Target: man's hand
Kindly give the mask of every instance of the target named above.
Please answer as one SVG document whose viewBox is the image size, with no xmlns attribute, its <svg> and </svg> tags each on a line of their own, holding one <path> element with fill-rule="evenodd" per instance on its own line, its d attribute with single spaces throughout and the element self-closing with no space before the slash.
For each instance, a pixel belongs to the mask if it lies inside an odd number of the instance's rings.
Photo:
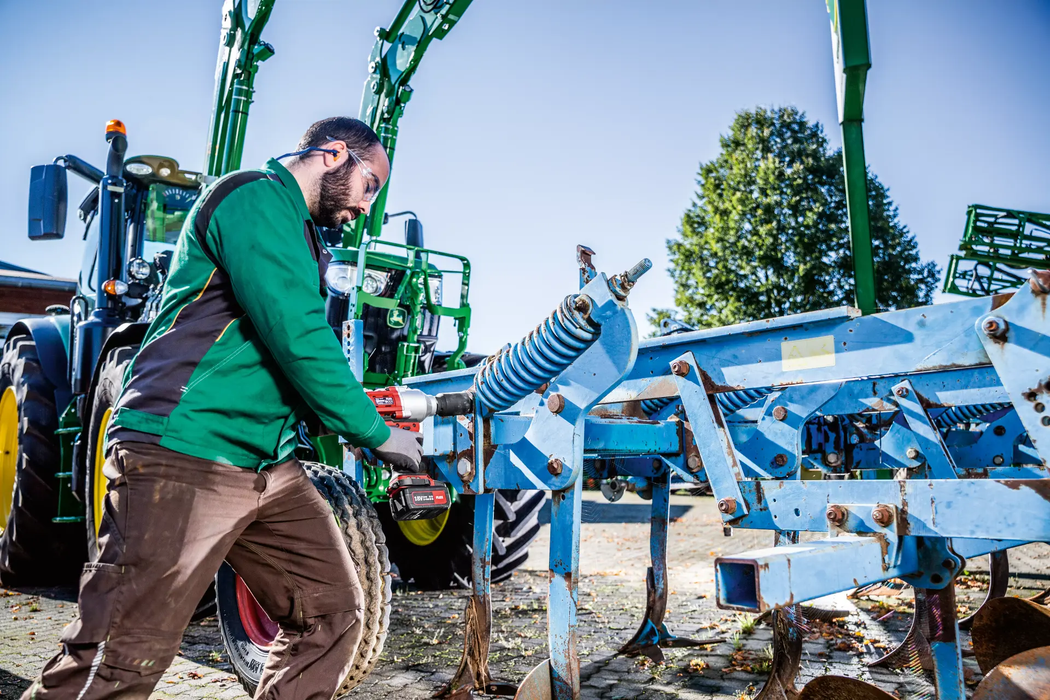
<svg viewBox="0 0 1050 700">
<path fill-rule="evenodd" d="M 422 447 L 423 437 L 421 433 L 401 429 L 396 427 L 391 429 L 391 435 L 387 440 L 373 451 L 381 460 L 388 463 L 396 469 L 416 473 L 420 472 L 420 464 L 422 456 Z"/>
</svg>

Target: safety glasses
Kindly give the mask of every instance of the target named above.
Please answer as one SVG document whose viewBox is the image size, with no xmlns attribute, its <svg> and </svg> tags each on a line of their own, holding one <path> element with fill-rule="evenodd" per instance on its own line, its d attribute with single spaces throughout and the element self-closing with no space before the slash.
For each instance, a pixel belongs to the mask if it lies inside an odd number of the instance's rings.
<svg viewBox="0 0 1050 700">
<path fill-rule="evenodd" d="M 326 135 L 327 141 L 335 143 L 343 143 L 346 151 L 355 162 L 361 174 L 365 186 L 364 193 L 364 199 L 371 205 L 378 196 L 381 186 L 378 178 L 367 164 L 343 142 Z"/>
</svg>

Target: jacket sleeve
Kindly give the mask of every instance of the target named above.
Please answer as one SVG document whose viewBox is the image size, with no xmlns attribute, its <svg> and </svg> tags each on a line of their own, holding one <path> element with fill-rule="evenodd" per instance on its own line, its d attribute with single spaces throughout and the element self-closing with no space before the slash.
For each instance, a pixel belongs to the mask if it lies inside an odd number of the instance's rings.
<svg viewBox="0 0 1050 700">
<path fill-rule="evenodd" d="M 387 440 L 391 432 L 356 379 L 325 316 L 324 302 L 319 289 L 318 267 L 309 250 L 302 220 L 291 198 L 280 183 L 262 180 L 242 185 L 223 200 L 214 213 L 207 232 L 207 244 L 229 276 L 236 297 L 262 339 L 296 390 L 329 428 L 357 446 L 375 448 Z"/>
</svg>

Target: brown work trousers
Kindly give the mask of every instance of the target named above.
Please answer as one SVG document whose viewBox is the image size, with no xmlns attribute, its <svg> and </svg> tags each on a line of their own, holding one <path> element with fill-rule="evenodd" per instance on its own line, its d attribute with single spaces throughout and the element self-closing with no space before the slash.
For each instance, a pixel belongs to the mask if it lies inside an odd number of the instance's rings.
<svg viewBox="0 0 1050 700">
<path fill-rule="evenodd" d="M 363 594 L 355 568 L 330 509 L 299 462 L 293 459 L 258 472 L 193 458 L 151 444 L 123 442 L 112 448 L 104 471 L 110 479 L 100 531 L 100 558 L 84 566 L 79 593 L 79 617 L 62 633 L 62 651 L 46 664 L 40 678 L 24 693 L 23 700 L 84 700 L 147 698 L 174 657 L 192 613 L 224 559 L 238 572 L 268 615 L 279 624 L 280 632 L 270 651 L 255 697 L 279 700 L 331 699 L 348 670 L 361 638 Z"/>
</svg>

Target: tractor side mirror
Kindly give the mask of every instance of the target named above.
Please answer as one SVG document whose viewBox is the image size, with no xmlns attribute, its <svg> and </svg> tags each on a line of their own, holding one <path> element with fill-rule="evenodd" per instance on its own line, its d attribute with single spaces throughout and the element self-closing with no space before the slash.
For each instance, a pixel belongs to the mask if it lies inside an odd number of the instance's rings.
<svg viewBox="0 0 1050 700">
<path fill-rule="evenodd" d="M 28 226 L 28 237 L 32 240 L 51 240 L 64 238 L 68 193 L 66 168 L 56 164 L 34 166 L 31 170 L 31 177 L 29 197 Z"/>
<path fill-rule="evenodd" d="M 405 223 L 405 243 L 407 246 L 420 248 L 424 247 L 423 227 L 420 221 L 415 218 L 408 218 Z"/>
</svg>

